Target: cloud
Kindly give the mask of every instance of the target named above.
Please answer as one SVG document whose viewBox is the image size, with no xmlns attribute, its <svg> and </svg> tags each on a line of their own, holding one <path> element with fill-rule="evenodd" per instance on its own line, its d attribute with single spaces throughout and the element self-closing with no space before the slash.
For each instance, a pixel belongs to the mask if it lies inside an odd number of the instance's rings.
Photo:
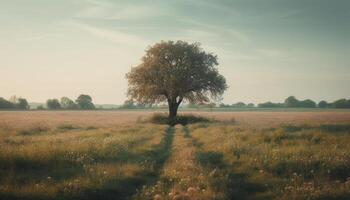
<svg viewBox="0 0 350 200">
<path fill-rule="evenodd" d="M 119 31 L 102 28 L 99 27 L 77 22 L 71 22 L 71 25 L 87 32 L 90 34 L 100 38 L 103 39 L 110 41 L 117 44 L 121 44 L 131 46 L 140 46 L 143 48 L 149 44 L 149 41 L 137 36 L 125 33 Z"/>
<path fill-rule="evenodd" d="M 214 25 L 208 23 L 204 23 L 194 20 L 186 18 L 181 18 L 177 19 L 185 23 L 191 24 L 195 26 L 200 27 L 208 32 L 216 33 L 216 34 L 221 32 L 223 34 L 227 35 L 227 37 L 232 37 L 241 42 L 245 43 L 249 43 L 251 40 L 249 36 L 243 32 L 232 28 L 230 27 L 226 27 Z"/>
<path fill-rule="evenodd" d="M 148 18 L 157 17 L 167 14 L 161 11 L 164 9 L 158 9 L 158 6 L 146 5 L 139 4 L 137 5 L 124 3 L 114 4 L 110 2 L 102 1 L 91 0 L 87 0 L 88 3 L 89 4 L 76 14 L 76 18 L 89 19 L 115 20 L 142 19 L 140 20 Z"/>
</svg>

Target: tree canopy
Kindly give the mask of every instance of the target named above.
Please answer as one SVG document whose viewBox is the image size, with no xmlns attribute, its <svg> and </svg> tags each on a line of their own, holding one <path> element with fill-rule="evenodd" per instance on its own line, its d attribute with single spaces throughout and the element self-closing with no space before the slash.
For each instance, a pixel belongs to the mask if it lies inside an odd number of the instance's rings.
<svg viewBox="0 0 350 200">
<path fill-rule="evenodd" d="M 85 110 L 95 109 L 95 107 L 93 103 L 92 104 L 92 100 L 91 96 L 83 94 L 81 94 L 81 96 L 80 94 L 76 100 L 76 102 L 80 109 L 87 109 Z"/>
<path fill-rule="evenodd" d="M 130 72 L 126 75 L 129 84 L 128 93 L 130 98 L 138 102 L 148 104 L 159 103 L 167 101 L 169 106 L 169 117 L 176 117 L 178 107 L 184 99 L 192 103 L 208 102 L 210 99 L 219 99 L 227 87 L 225 79 L 222 75 L 220 75 L 216 66 L 218 65 L 217 56 L 211 53 L 207 53 L 201 48 L 199 43 L 194 43 L 190 44 L 183 41 L 163 41 L 148 48 L 141 64 L 132 68 Z"/>
<path fill-rule="evenodd" d="M 51 109 L 59 109 L 61 108 L 61 104 L 59 103 L 58 99 L 48 99 L 46 103 L 48 108 Z"/>
<path fill-rule="evenodd" d="M 67 97 L 62 97 L 60 101 L 60 103 L 62 107 L 62 108 L 67 109 L 75 109 L 79 106 L 78 105 L 74 103 L 74 101 Z"/>
</svg>

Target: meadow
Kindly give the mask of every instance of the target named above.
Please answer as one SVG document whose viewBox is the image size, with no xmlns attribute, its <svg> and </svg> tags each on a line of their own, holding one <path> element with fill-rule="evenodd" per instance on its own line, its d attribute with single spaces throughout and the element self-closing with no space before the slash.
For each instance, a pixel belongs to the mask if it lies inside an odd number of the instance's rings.
<svg viewBox="0 0 350 200">
<path fill-rule="evenodd" d="M 92 199 L 174 200 L 187 199 L 195 200 L 230 199 L 293 199 L 313 199 L 321 200 L 350 199 L 350 112 L 341 111 L 319 112 L 183 112 L 208 118 L 210 121 L 174 126 L 152 123 L 148 120 L 154 113 L 137 111 L 110 112 L 96 111 L 61 111 L 55 112 L 43 111 L 33 112 L 0 112 L 0 199 L 40 199 L 44 200 L 53 199 Z"/>
</svg>

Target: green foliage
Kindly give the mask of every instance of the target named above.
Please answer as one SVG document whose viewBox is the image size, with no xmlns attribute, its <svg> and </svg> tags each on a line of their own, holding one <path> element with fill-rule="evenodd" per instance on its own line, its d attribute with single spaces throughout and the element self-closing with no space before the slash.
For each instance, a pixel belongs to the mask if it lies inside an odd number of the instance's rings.
<svg viewBox="0 0 350 200">
<path fill-rule="evenodd" d="M 10 109 L 14 108 L 14 104 L 7 100 L 1 97 L 0 98 L 0 109 Z"/>
<path fill-rule="evenodd" d="M 79 127 L 77 126 L 75 126 L 71 124 L 61 124 L 57 126 L 57 129 L 61 131 L 66 131 L 75 129 L 79 129 Z"/>
<path fill-rule="evenodd" d="M 77 109 L 78 107 L 78 105 L 74 103 L 75 102 L 67 97 L 62 97 L 60 103 L 63 109 Z"/>
<path fill-rule="evenodd" d="M 44 110 L 45 109 L 43 105 L 39 105 L 39 107 L 38 105 L 36 109 L 39 110 Z"/>
<path fill-rule="evenodd" d="M 11 101 L 9 101 L 1 97 L 0 98 L 0 109 L 12 109 L 25 110 L 29 109 L 29 105 L 26 99 L 24 98 L 17 98 L 16 96 L 12 96 L 14 97 L 11 97 Z"/>
<path fill-rule="evenodd" d="M 304 108 L 314 108 L 316 107 L 316 103 L 313 101 L 309 99 L 308 99 L 301 101 L 300 101 L 293 96 L 288 97 L 285 101 L 285 106 L 291 108 L 299 108 L 297 107 Z"/>
<path fill-rule="evenodd" d="M 133 67 L 130 72 L 126 75 L 129 85 L 128 94 L 131 99 L 143 104 L 152 104 L 156 103 L 167 102 L 169 106 L 169 118 L 175 118 L 177 114 L 177 110 L 182 101 L 186 100 L 190 102 L 208 102 L 210 97 L 216 99 L 220 97 L 227 88 L 226 82 L 224 77 L 220 75 L 216 67 L 218 65 L 217 56 L 211 53 L 207 53 L 201 49 L 199 43 L 190 44 L 183 41 L 172 42 L 174 41 L 163 41 L 152 46 L 146 50 L 146 54 L 142 59 L 142 63 L 136 67 Z"/>
<path fill-rule="evenodd" d="M 169 117 L 163 114 L 154 114 L 150 119 L 149 121 L 152 123 L 159 124 L 166 124 L 174 126 L 174 125 L 179 124 L 184 125 L 196 123 L 207 123 L 212 122 L 208 119 L 203 117 L 192 115 L 181 115 L 177 116 L 175 120 L 172 120 L 168 118 Z"/>
<path fill-rule="evenodd" d="M 291 96 L 287 98 L 284 103 L 286 107 L 299 107 L 299 101 L 293 96 Z"/>
<path fill-rule="evenodd" d="M 331 107 L 336 108 L 350 108 L 350 99 L 346 100 L 348 99 L 341 99 L 334 101 L 331 105 Z"/>
<path fill-rule="evenodd" d="M 52 109 L 56 110 L 61 108 L 61 104 L 59 103 L 58 99 L 48 99 L 46 103 L 48 109 Z"/>
<path fill-rule="evenodd" d="M 264 102 L 266 103 L 262 103 L 258 104 L 258 107 L 261 108 L 280 108 L 285 107 L 285 105 L 281 103 L 276 103 L 268 102 Z"/>
<path fill-rule="evenodd" d="M 25 110 L 29 109 L 29 105 L 26 99 L 22 98 L 18 98 L 18 102 L 16 106 L 18 109 Z"/>
<path fill-rule="evenodd" d="M 350 132 L 350 124 L 324 124 L 320 125 L 320 127 L 321 132 L 322 131 L 329 132 Z"/>
<path fill-rule="evenodd" d="M 88 110 L 95 109 L 95 107 L 93 103 L 92 104 L 92 100 L 91 96 L 83 94 L 81 94 L 76 100 L 76 102 L 80 109 Z"/>
<path fill-rule="evenodd" d="M 224 165 L 223 158 L 223 154 L 218 152 L 210 151 L 206 152 L 197 152 L 195 156 L 198 163 L 206 167 L 214 169 L 214 168 L 219 167 L 223 167 Z"/>
<path fill-rule="evenodd" d="M 47 126 L 42 124 L 35 124 L 30 127 L 25 129 L 18 130 L 17 134 L 20 135 L 25 136 L 36 135 L 41 134 L 50 130 L 51 129 Z"/>
<path fill-rule="evenodd" d="M 318 105 L 319 108 L 328 108 L 329 106 L 329 104 L 325 101 L 323 100 L 319 102 Z"/>
</svg>

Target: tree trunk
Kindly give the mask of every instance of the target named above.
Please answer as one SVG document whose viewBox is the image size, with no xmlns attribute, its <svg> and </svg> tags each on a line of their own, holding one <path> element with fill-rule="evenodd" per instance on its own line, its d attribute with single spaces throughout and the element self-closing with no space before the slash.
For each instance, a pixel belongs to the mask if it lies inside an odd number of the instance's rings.
<svg viewBox="0 0 350 200">
<path fill-rule="evenodd" d="M 176 120 L 178 108 L 181 103 L 183 99 L 183 97 L 179 97 L 178 99 L 177 97 L 173 99 L 168 99 L 169 112 L 168 121 L 169 119 L 169 124 L 171 125 L 175 125 L 177 122 L 177 120 Z"/>
<path fill-rule="evenodd" d="M 175 102 L 170 102 L 169 105 L 169 119 L 171 120 L 176 118 L 178 108 L 178 104 Z"/>
</svg>

